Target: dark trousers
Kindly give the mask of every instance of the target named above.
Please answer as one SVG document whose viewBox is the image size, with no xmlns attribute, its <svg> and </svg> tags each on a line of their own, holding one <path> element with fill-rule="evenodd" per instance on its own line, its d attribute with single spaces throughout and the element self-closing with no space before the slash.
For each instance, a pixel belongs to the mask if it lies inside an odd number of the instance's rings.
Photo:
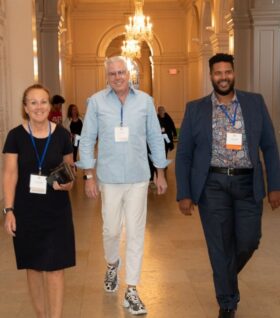
<svg viewBox="0 0 280 318">
<path fill-rule="evenodd" d="M 77 160 L 78 151 L 78 147 L 77 146 L 73 146 L 73 161 L 76 162 Z"/>
<path fill-rule="evenodd" d="M 198 205 L 203 228 L 207 244 L 210 261 L 212 266 L 216 295 L 220 308 L 227 309 L 236 309 L 239 299 L 238 278 L 238 274 L 248 261 L 258 247 L 261 236 L 261 221 L 263 205 L 262 201 L 256 203 L 253 197 L 253 175 L 232 176 L 216 173 L 209 173 L 206 186 Z"/>
</svg>

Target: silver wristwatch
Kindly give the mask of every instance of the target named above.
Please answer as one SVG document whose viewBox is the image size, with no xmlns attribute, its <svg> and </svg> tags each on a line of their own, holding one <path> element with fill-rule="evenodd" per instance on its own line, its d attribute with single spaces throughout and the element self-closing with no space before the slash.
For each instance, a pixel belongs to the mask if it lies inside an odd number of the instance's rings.
<svg viewBox="0 0 280 318">
<path fill-rule="evenodd" d="M 9 207 L 7 208 L 3 208 L 3 213 L 5 216 L 8 212 L 12 211 L 13 213 L 14 209 L 13 207 Z"/>
</svg>

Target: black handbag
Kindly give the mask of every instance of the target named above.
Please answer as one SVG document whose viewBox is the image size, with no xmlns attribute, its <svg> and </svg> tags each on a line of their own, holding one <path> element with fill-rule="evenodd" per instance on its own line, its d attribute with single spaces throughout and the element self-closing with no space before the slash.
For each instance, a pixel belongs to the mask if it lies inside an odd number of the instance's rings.
<svg viewBox="0 0 280 318">
<path fill-rule="evenodd" d="M 50 174 L 47 178 L 47 183 L 51 186 L 52 186 L 54 181 L 57 181 L 59 185 L 60 184 L 63 184 L 68 183 L 74 180 L 75 178 L 75 176 L 69 164 L 65 162 L 62 162 L 61 164 L 52 170 Z"/>
</svg>

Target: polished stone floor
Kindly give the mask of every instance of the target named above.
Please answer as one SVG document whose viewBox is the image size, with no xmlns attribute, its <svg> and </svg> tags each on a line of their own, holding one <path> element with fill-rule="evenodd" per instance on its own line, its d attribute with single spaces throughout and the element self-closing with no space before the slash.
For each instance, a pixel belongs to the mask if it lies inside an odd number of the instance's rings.
<svg viewBox="0 0 280 318">
<path fill-rule="evenodd" d="M 211 271 L 199 218 L 197 211 L 190 217 L 182 216 L 178 210 L 175 196 L 174 162 L 168 169 L 168 179 L 169 185 L 168 194 L 158 197 L 151 188 L 149 192 L 147 229 L 146 233 L 145 252 L 141 282 L 138 287 L 141 297 L 147 306 L 149 318 L 217 318 L 218 308 L 215 299 Z M 123 280 L 123 267 L 121 271 L 121 285 L 119 291 L 115 294 L 108 294 L 103 291 L 104 265 L 101 230 L 100 200 L 95 201 L 85 198 L 83 191 L 83 181 L 79 172 L 76 184 L 71 193 L 74 217 L 77 251 L 77 267 L 66 270 L 66 287 L 64 313 L 63 318 L 126 318 L 131 316 L 122 306 L 125 287 Z M 263 220 L 263 238 L 259 249 L 250 262 L 240 275 L 240 283 L 241 301 L 237 314 L 237 318 L 280 318 L 280 210 L 272 212 L 265 203 L 265 210 Z M 0 318 L 35 318 L 28 297 L 25 272 L 16 270 L 13 250 L 11 240 L 3 231 L 3 220 L 1 216 L 0 221 L 2 229 L 0 233 Z M 122 254 L 125 259 L 124 250 L 125 241 L 122 240 Z"/>
</svg>

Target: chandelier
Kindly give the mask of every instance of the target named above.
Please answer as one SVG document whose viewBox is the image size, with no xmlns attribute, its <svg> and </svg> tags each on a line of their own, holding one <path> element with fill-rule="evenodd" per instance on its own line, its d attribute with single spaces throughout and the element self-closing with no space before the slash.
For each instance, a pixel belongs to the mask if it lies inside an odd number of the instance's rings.
<svg viewBox="0 0 280 318">
<path fill-rule="evenodd" d="M 134 0 L 135 8 L 135 13 L 133 17 L 129 17 L 129 24 L 125 25 L 125 41 L 123 41 L 122 51 L 122 55 L 128 58 L 132 59 L 141 57 L 141 41 L 151 41 L 153 36 L 152 31 L 152 25 L 150 22 L 150 18 L 143 15 L 143 10 L 144 0 Z"/>
<path fill-rule="evenodd" d="M 147 17 L 143 15 L 143 10 L 144 0 L 134 0 L 135 6 L 135 13 L 133 17 L 129 17 L 129 24 L 125 25 L 126 32 L 126 36 L 128 39 L 132 38 L 141 42 L 142 41 L 151 41 L 153 36 L 152 31 L 152 23 L 150 23 L 150 17 Z"/>
<path fill-rule="evenodd" d="M 141 56 L 141 47 L 139 41 L 134 39 L 129 39 L 124 41 L 123 42 L 123 46 L 121 47 L 122 51 L 122 56 L 126 56 L 125 57 L 133 60 L 135 58 L 140 58 Z"/>
</svg>

